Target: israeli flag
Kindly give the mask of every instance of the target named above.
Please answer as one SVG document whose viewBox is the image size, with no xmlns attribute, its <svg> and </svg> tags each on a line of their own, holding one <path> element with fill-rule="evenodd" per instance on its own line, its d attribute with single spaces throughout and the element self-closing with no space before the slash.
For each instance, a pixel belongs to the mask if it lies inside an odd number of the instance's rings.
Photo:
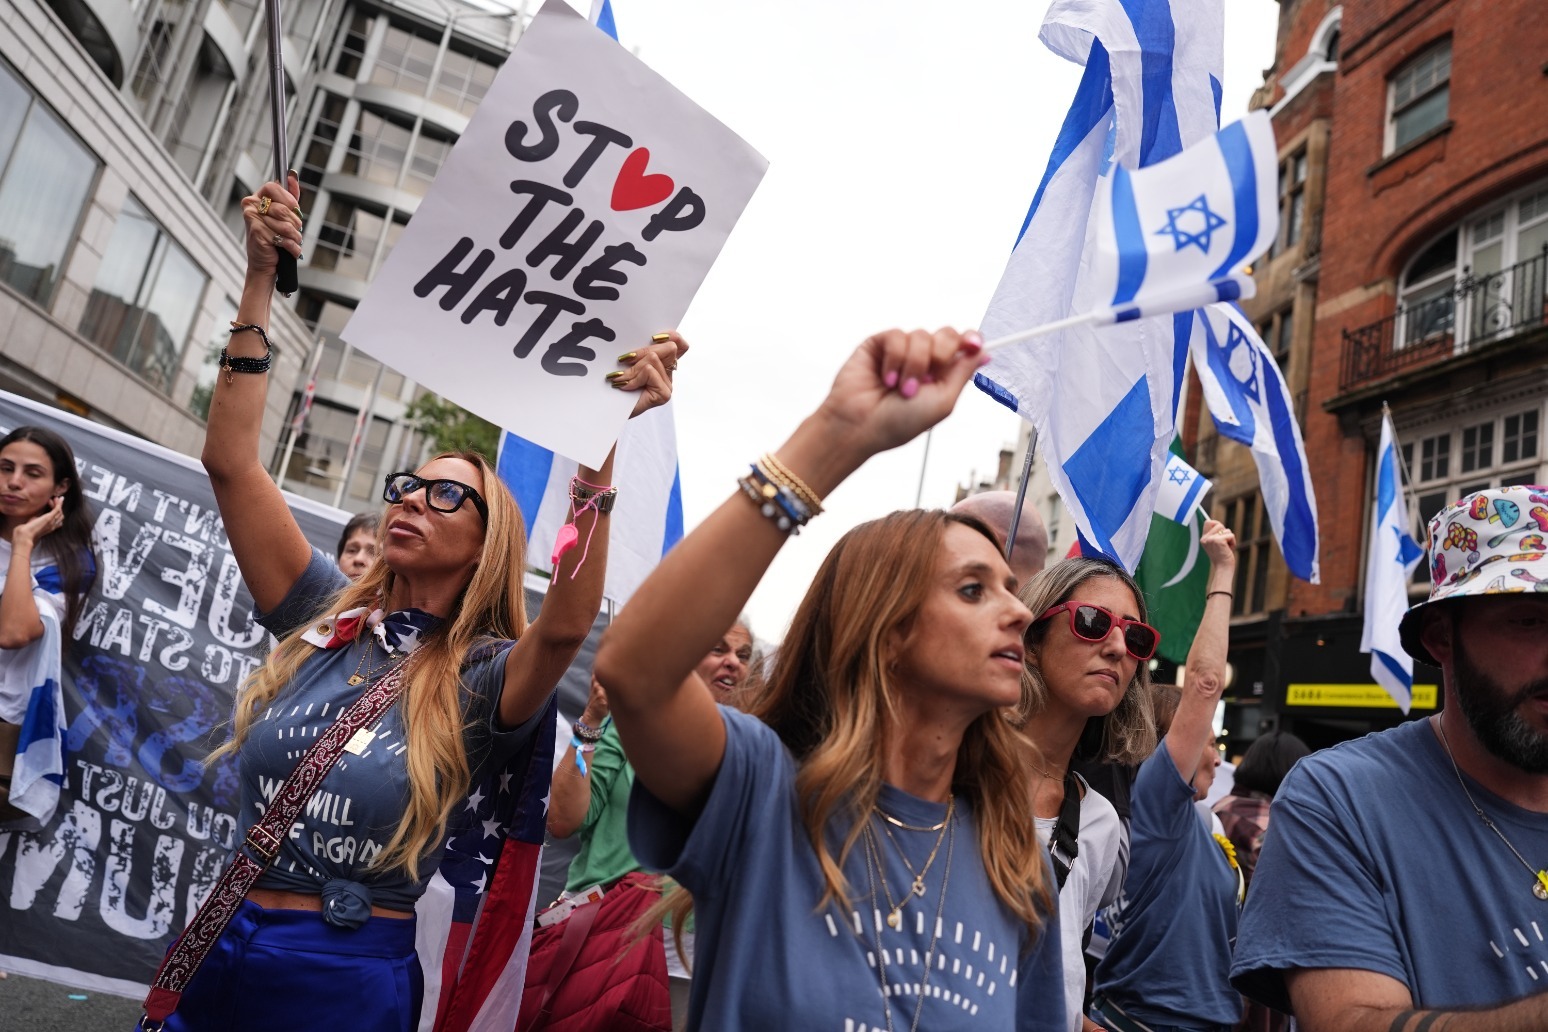
<svg viewBox="0 0 1548 1032">
<path fill-rule="evenodd" d="M 1089 261 L 1097 252 L 1095 206 L 1099 191 L 1113 167 L 1140 168 L 1162 161 L 1217 133 L 1221 91 L 1224 23 L 1222 0 L 1054 0 L 1039 35 L 1045 46 L 1086 68 L 981 329 L 988 340 L 1112 305 L 1116 283 L 1100 290 Z M 1103 329 L 1084 324 L 997 352 L 976 385 L 1035 424 L 1051 477 L 1077 524 L 1085 554 L 1104 553 L 1133 571 L 1143 549 L 1176 421 L 1176 407 L 1194 321 L 1190 313 L 1142 319 Z"/>
<path fill-rule="evenodd" d="M 1372 512 L 1366 571 L 1365 619 L 1360 651 L 1371 655 L 1372 675 L 1407 715 L 1411 707 L 1413 662 L 1401 645 L 1399 623 L 1409 606 L 1407 588 L 1408 579 L 1424 552 L 1412 538 L 1390 413 L 1384 413 L 1377 455 L 1376 496 Z"/>
<path fill-rule="evenodd" d="M 628 421 L 619 439 L 615 461 L 618 496 L 610 521 L 609 556 L 603 595 L 621 607 L 645 579 L 664 554 L 684 536 L 683 511 L 674 421 L 669 403 Z M 496 468 L 520 505 L 528 532 L 527 565 L 552 572 L 550 560 L 558 532 L 569 520 L 569 486 L 578 464 L 507 431 L 502 436 Z M 595 0 L 590 20 L 616 41 L 617 33 L 609 0 Z"/>
<path fill-rule="evenodd" d="M 1133 171 L 1114 167 L 1098 202 L 1097 254 L 1093 266 L 1099 294 L 1109 296 L 1114 321 L 1124 322 L 1149 314 L 1163 314 L 1253 295 L 1251 274 L 1244 271 L 1250 259 L 1268 250 L 1278 230 L 1277 151 L 1269 115 L 1260 110 L 1163 162 Z"/>
<path fill-rule="evenodd" d="M 1196 311 L 1192 342 L 1193 363 L 1202 384 L 1204 398 L 1219 433 L 1250 448 L 1257 466 L 1264 505 L 1276 539 L 1291 573 L 1314 584 L 1320 581 L 1317 511 L 1313 484 L 1291 396 L 1277 363 L 1242 310 L 1233 304 L 1216 304 Z"/>
<path fill-rule="evenodd" d="M 1174 453 L 1169 455 L 1156 497 L 1156 514 L 1179 524 L 1188 525 L 1194 512 L 1198 509 L 1204 496 L 1213 486 L 1213 482 L 1200 474 L 1181 457 Z"/>
</svg>

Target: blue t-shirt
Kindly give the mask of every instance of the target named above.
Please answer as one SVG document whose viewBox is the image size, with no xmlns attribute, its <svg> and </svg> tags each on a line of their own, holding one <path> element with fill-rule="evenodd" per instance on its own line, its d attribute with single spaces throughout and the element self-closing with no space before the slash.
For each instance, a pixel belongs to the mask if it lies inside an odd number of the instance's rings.
<svg viewBox="0 0 1548 1032">
<path fill-rule="evenodd" d="M 271 865 L 256 883 L 261 887 L 320 895 L 326 882 L 337 879 L 365 884 L 375 905 L 410 912 L 440 860 L 439 846 L 421 858 L 419 882 L 411 881 L 403 867 L 372 871 L 371 864 L 390 840 L 402 818 L 410 794 L 401 709 L 395 704 L 369 730 L 375 737 L 357 754 L 345 751 L 314 792 Z M 240 785 L 239 838 L 243 838 L 308 748 L 370 685 L 349 686 L 347 680 L 361 663 L 359 643 L 342 648 L 318 651 L 303 662 L 297 673 L 267 710 L 257 715 L 238 757 Z M 535 729 L 538 717 L 509 732 L 497 729 L 496 714 L 510 642 L 463 671 L 464 739 L 474 785 L 495 766 L 505 763 Z M 315 551 L 310 564 L 279 606 L 258 619 L 280 638 L 318 617 L 320 605 L 347 582 L 334 561 Z"/>
<path fill-rule="evenodd" d="M 1418 720 L 1316 753 L 1300 761 L 1285 780 L 1272 805 L 1272 817 L 1243 917 L 1232 978 L 1243 993 L 1288 1011 L 1283 974 L 1291 968 L 1359 969 L 1382 973 L 1407 985 L 1417 1008 L 1489 1007 L 1548 990 L 1548 904 L 1532 895 L 1533 876 L 1475 814 L 1429 721 Z M 1548 865 L 1548 815 L 1522 809 L 1496 796 L 1463 774 L 1474 800 L 1529 862 Z"/>
<path fill-rule="evenodd" d="M 709 1029 L 850 1030 L 887 1027 L 878 961 L 884 966 L 895 1028 L 907 1028 L 922 997 L 921 1029 L 1066 1032 L 1058 920 L 1051 914 L 1037 936 L 997 900 L 982 865 L 973 814 L 957 796 L 954 830 L 925 877 L 925 895 L 910 900 L 897 931 L 884 923 L 888 906 L 868 867 L 863 838 L 844 864 L 854 909 L 842 912 L 836 904 L 817 909 L 825 887 L 814 849 L 799 815 L 795 790 L 796 761 L 772 729 L 748 715 L 721 707 L 727 733 L 726 752 L 704 810 L 692 824 L 662 805 L 637 781 L 630 801 L 629 834 L 635 853 L 647 867 L 664 870 L 693 893 L 697 931 L 689 1026 Z M 926 826 L 943 821 L 947 808 L 884 786 L 878 806 L 908 824 Z M 895 902 L 913 880 L 877 824 L 885 877 Z M 938 835 L 892 829 L 915 871 L 923 868 Z M 933 968 L 923 976 L 949 864 L 949 873 Z M 834 820 L 827 835 L 835 856 L 848 822 Z"/>
<path fill-rule="evenodd" d="M 1198 1025 L 1232 1025 L 1240 1018 L 1241 1000 L 1229 983 L 1231 952 L 1237 929 L 1238 875 L 1193 806 L 1194 787 L 1179 772 L 1164 741 L 1141 766 L 1132 790 L 1130 863 L 1122 895 L 1106 915 L 1113 939 L 1095 974 L 1096 991 L 1145 1024 Z"/>
</svg>

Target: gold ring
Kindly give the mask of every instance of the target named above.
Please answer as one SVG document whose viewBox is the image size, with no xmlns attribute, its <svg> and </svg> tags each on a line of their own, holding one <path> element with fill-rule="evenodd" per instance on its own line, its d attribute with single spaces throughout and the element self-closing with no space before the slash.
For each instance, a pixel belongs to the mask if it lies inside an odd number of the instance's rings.
<svg viewBox="0 0 1548 1032">
<path fill-rule="evenodd" d="M 670 375 L 677 368 L 677 364 L 673 362 L 673 364 L 665 367 L 665 371 Z"/>
<path fill-rule="evenodd" d="M 272 203 L 271 197 L 266 196 L 259 198 L 257 210 L 259 215 L 266 215 Z"/>
</svg>

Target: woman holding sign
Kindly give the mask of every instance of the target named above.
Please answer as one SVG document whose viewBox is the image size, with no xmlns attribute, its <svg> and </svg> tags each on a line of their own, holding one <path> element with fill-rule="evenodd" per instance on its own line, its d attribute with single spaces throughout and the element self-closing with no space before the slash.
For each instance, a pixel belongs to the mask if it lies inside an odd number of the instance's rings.
<svg viewBox="0 0 1548 1032">
<path fill-rule="evenodd" d="M 79 483 L 73 451 L 63 438 L 47 428 L 23 425 L 0 439 L 0 558 L 5 570 L 0 603 L 0 825 L 33 827 L 52 818 L 59 792 L 57 783 L 43 776 L 62 772 L 62 737 L 49 735 L 58 742 L 52 764 L 22 763 L 17 750 L 30 751 L 19 739 L 29 714 L 62 713 L 61 677 L 64 634 L 72 631 L 96 572 L 91 549 L 92 518 Z M 53 732 L 55 727 L 33 725 L 35 732 Z"/>
<path fill-rule="evenodd" d="M 245 841 L 231 867 L 253 885 L 217 890 L 168 957 L 146 1003 L 151 1025 L 173 1004 L 166 1028 L 270 1029 L 282 1025 L 345 1029 L 414 1029 L 419 1019 L 422 977 L 414 950 L 414 906 L 440 861 L 449 817 L 481 802 L 468 789 L 515 757 L 549 715 L 547 703 L 599 611 L 606 559 L 613 457 L 597 469 L 581 468 L 570 489 L 579 534 L 589 548 L 572 548 L 557 565 L 540 617 L 528 625 L 523 607 L 524 529 L 518 505 L 485 459 L 475 453 L 445 454 L 386 479 L 381 556 L 355 583 L 306 541 L 258 457 L 270 357 L 267 329 L 278 247 L 300 256 L 301 226 L 294 174 L 288 191 L 271 182 L 243 202 L 249 272 L 212 401 L 203 456 L 236 559 L 258 609 L 280 642 L 239 693 L 228 750 L 237 755 L 241 788 L 239 826 Z M 639 395 L 634 414 L 659 406 L 672 395 L 668 373 L 686 346 L 671 334 L 633 353 L 614 381 Z M 222 899 L 235 909 L 221 933 Z"/>
<path fill-rule="evenodd" d="M 768 679 L 746 714 L 718 705 L 693 668 L 737 614 L 786 539 L 821 509 L 821 500 L 873 454 L 901 445 L 945 417 L 982 359 L 979 337 L 945 330 L 882 333 L 863 343 L 841 370 L 828 397 L 780 449 L 756 461 L 735 495 L 670 552 L 611 625 L 600 647 L 594 675 L 607 686 L 613 720 L 636 775 L 629 822 L 630 845 L 647 866 L 664 870 L 693 894 L 697 930 L 689 1025 L 717 1029 L 1009 1029 L 1066 1032 L 1058 928 L 1048 861 L 1030 820 L 1031 751 L 1002 713 L 1021 699 L 1022 636 L 1032 620 L 992 531 L 970 516 L 930 511 L 899 512 L 849 531 L 831 551 L 798 610 Z"/>
</svg>

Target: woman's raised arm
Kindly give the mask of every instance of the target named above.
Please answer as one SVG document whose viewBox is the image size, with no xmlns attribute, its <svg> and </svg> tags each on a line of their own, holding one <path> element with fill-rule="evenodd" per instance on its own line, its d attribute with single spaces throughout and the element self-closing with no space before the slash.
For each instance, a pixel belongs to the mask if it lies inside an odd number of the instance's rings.
<svg viewBox="0 0 1548 1032">
<path fill-rule="evenodd" d="M 237 364 L 219 369 L 209 410 L 206 438 L 201 458 L 210 480 L 236 561 L 259 610 L 272 610 L 282 601 L 310 561 L 311 548 L 259 458 L 260 431 L 269 380 L 267 373 L 239 372 L 245 364 L 266 359 L 266 343 L 279 246 L 299 257 L 301 250 L 301 223 L 297 180 L 290 177 L 291 191 L 269 182 L 243 201 L 248 267 L 235 325 L 260 327 L 232 331 L 225 353 Z"/>
<path fill-rule="evenodd" d="M 1236 561 L 1234 533 L 1216 520 L 1208 520 L 1202 533 L 1201 546 L 1212 563 L 1207 585 L 1204 613 L 1189 650 L 1179 706 L 1165 741 L 1169 754 L 1184 780 L 1191 780 L 1213 732 L 1213 718 L 1225 684 L 1233 583 Z"/>
<path fill-rule="evenodd" d="M 692 674 L 696 665 L 735 620 L 788 535 L 738 491 L 672 550 L 609 627 L 599 648 L 594 675 L 605 685 L 617 730 L 638 779 L 660 800 L 683 814 L 696 815 L 718 771 L 725 747 L 724 725 L 707 687 Z M 872 455 L 903 444 L 947 416 L 972 374 L 986 362 L 977 333 L 964 336 L 945 328 L 936 332 L 891 330 L 871 337 L 856 350 L 840 371 L 826 400 L 774 454 L 777 461 L 823 498 Z"/>
</svg>

